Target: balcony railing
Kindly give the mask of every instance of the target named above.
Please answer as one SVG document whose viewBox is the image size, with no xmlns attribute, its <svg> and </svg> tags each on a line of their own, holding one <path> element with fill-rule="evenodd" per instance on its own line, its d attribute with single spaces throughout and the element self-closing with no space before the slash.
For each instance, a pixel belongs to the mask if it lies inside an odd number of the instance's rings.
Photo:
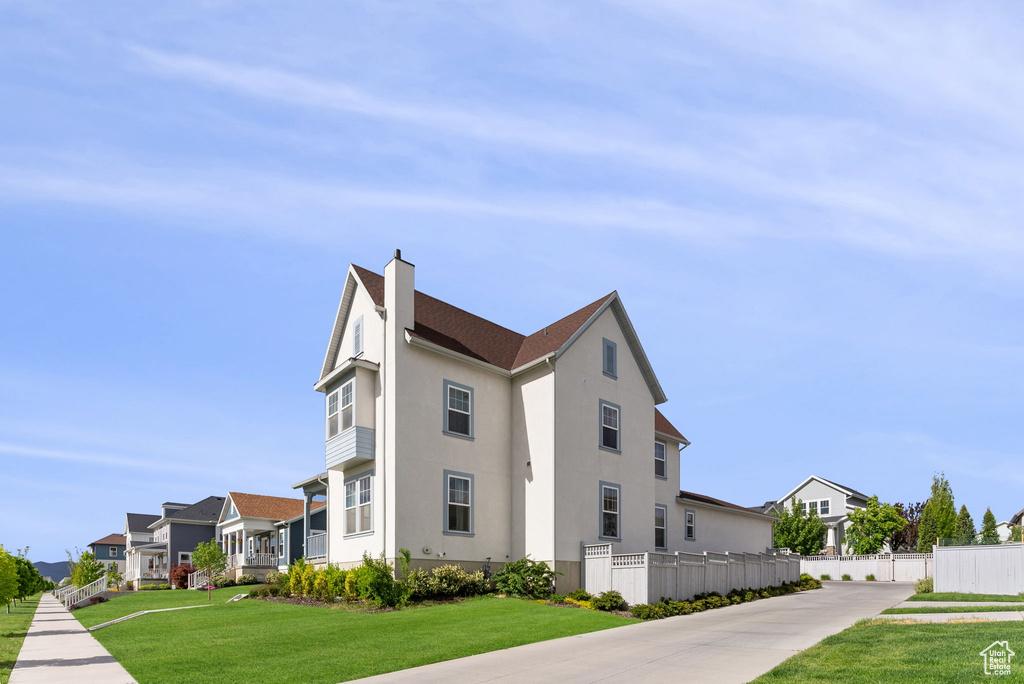
<svg viewBox="0 0 1024 684">
<path fill-rule="evenodd" d="M 235 554 L 228 556 L 228 562 L 227 567 L 230 569 L 242 567 L 277 567 L 279 563 L 278 554 L 270 553 L 249 553 L 247 554 Z"/>
<path fill-rule="evenodd" d="M 318 558 L 323 558 L 327 556 L 327 536 L 326 532 L 306 537 L 306 557 L 311 559 Z"/>
</svg>

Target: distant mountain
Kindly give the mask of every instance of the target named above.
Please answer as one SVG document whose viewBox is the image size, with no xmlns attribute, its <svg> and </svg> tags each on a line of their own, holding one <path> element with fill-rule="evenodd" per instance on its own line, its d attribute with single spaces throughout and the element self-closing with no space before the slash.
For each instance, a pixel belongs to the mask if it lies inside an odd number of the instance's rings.
<svg viewBox="0 0 1024 684">
<path fill-rule="evenodd" d="M 68 569 L 68 564 L 66 560 L 62 562 L 49 563 L 43 562 L 33 562 L 33 564 L 43 577 L 50 577 L 54 582 L 58 582 L 65 577 L 69 576 Z"/>
</svg>

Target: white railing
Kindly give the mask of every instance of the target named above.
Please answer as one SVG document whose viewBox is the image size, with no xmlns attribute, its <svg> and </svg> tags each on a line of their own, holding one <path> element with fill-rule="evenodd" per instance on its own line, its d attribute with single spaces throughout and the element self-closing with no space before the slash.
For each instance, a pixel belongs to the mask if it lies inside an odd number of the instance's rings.
<svg viewBox="0 0 1024 684">
<path fill-rule="evenodd" d="M 327 557 L 327 533 L 322 533 L 306 537 L 306 557 L 311 559 L 315 558 Z"/>
<path fill-rule="evenodd" d="M 277 554 L 265 553 L 255 553 L 251 554 L 247 554 L 245 560 L 245 566 L 266 567 L 277 567 L 278 563 L 278 558 Z"/>
<path fill-rule="evenodd" d="M 69 584 L 69 585 L 55 589 L 53 593 L 56 598 L 63 603 L 65 597 L 69 594 L 77 589 L 73 584 Z"/>
<path fill-rule="evenodd" d="M 108 582 L 108 578 L 104 575 L 103 577 L 85 586 L 64 594 L 62 601 L 66 608 L 77 604 L 82 601 L 102 592 L 107 590 Z"/>
<path fill-rule="evenodd" d="M 204 589 L 209 583 L 206 573 L 197 570 L 197 571 L 188 574 L 188 589 Z"/>
</svg>

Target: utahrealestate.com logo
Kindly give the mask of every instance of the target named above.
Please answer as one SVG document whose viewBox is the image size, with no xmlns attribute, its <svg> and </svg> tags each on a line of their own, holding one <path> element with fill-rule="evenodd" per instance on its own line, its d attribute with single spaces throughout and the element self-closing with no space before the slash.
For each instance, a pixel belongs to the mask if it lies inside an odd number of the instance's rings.
<svg viewBox="0 0 1024 684">
<path fill-rule="evenodd" d="M 979 653 L 984 659 L 984 673 L 987 675 L 1009 675 L 1011 671 L 1010 660 L 1016 654 L 1010 649 L 1007 641 L 996 641 Z"/>
</svg>

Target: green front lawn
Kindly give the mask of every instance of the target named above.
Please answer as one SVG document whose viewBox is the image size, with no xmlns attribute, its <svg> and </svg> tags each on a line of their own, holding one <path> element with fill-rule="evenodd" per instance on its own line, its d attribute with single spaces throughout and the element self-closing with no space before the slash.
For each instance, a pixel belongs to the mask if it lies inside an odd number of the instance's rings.
<svg viewBox="0 0 1024 684">
<path fill-rule="evenodd" d="M 915 614 L 938 613 L 960 613 L 995 612 L 1022 611 L 1022 606 L 933 606 L 923 605 L 919 607 L 893 608 L 882 611 L 882 614 Z"/>
<path fill-rule="evenodd" d="M 92 633 L 139 682 L 179 682 L 221 684 L 236 682 L 338 682 L 535 642 L 631 624 L 635 620 L 590 610 L 554 607 L 521 599 L 482 597 L 451 604 L 375 613 L 249 600 L 228 604 L 223 602 L 240 590 L 234 588 L 215 591 L 215 607 L 146 615 L 98 630 Z M 87 627 L 141 610 L 206 603 L 206 593 L 186 591 L 139 593 L 73 612 Z"/>
<path fill-rule="evenodd" d="M 753 682 L 760 684 L 778 683 L 793 684 L 826 683 L 862 684 L 882 682 L 893 684 L 984 681 L 982 651 L 995 641 L 1010 641 L 1010 648 L 1020 652 L 1018 645 L 1024 643 L 1024 622 L 998 622 L 948 624 L 906 623 L 878 619 L 865 621 L 828 638 L 811 648 L 791 658 Z M 1024 682 L 1024 663 L 1018 664 L 1016 658 L 1011 662 L 1012 674 L 998 677 L 999 682 Z"/>
<path fill-rule="evenodd" d="M 1024 595 L 980 594 L 956 593 L 947 592 L 943 593 L 927 593 L 915 594 L 906 600 L 913 601 L 961 601 L 990 602 L 1024 602 Z"/>
<path fill-rule="evenodd" d="M 19 601 L 17 606 L 11 606 L 11 611 L 8 615 L 5 607 L 0 606 L 0 684 L 7 684 L 16 661 L 26 634 L 39 603 L 40 594 L 24 601 Z"/>
</svg>

